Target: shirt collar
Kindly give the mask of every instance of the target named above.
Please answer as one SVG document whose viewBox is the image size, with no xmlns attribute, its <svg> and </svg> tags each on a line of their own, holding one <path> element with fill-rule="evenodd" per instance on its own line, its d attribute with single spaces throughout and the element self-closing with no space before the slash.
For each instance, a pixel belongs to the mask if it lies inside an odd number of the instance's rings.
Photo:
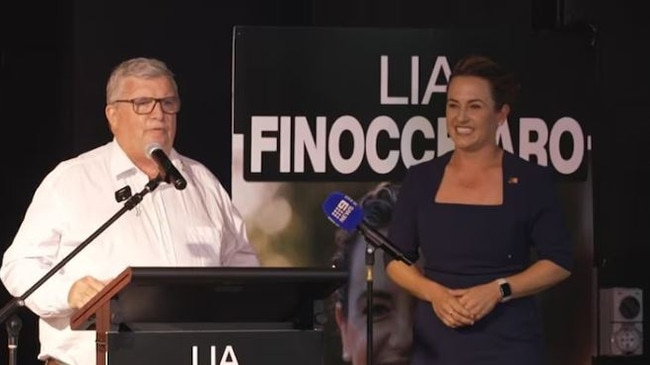
<svg viewBox="0 0 650 365">
<path fill-rule="evenodd" d="M 133 163 L 128 157 L 117 141 L 114 138 L 110 147 L 109 157 L 110 161 L 110 170 L 112 175 L 118 180 L 129 176 L 134 175 L 139 171 Z"/>
<path fill-rule="evenodd" d="M 115 139 L 113 139 L 110 148 L 109 156 L 111 173 L 117 180 L 138 174 L 144 175 L 133 163 Z M 169 158 L 178 169 L 182 169 L 183 164 L 179 154 L 172 148 Z"/>
</svg>

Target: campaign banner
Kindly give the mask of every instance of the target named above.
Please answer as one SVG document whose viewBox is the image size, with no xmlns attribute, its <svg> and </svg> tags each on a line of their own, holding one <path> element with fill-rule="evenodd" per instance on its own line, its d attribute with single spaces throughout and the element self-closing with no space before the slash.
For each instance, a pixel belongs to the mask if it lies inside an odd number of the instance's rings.
<svg viewBox="0 0 650 365">
<path fill-rule="evenodd" d="M 506 150 L 541 165 L 552 167 L 557 175 L 570 226 L 574 235 L 578 266 L 570 279 L 540 296 L 546 312 L 545 322 L 552 363 L 590 364 L 593 347 L 591 336 L 585 336 L 584 331 L 592 327 L 592 291 L 593 234 L 590 127 L 594 122 L 595 79 L 596 57 L 588 39 L 574 34 L 526 34 L 505 29 L 399 29 L 240 26 L 233 31 L 232 123 L 233 139 L 232 194 L 234 202 L 245 218 L 250 238 L 266 266 L 330 266 L 337 255 L 336 228 L 323 212 L 321 205 L 331 192 L 341 192 L 357 200 L 383 182 L 399 184 L 409 166 L 439 156 L 453 149 L 445 124 L 446 91 L 451 70 L 455 62 L 467 54 L 486 54 L 515 73 L 523 88 L 507 120 L 498 131 L 498 143 Z M 343 362 L 340 349 L 334 340 L 327 364 Z"/>
</svg>

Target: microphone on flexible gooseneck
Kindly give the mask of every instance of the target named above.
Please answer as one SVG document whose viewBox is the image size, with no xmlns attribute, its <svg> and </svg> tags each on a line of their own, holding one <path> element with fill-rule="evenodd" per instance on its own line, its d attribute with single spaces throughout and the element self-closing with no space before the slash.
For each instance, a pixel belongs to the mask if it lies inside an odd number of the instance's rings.
<svg viewBox="0 0 650 365">
<path fill-rule="evenodd" d="M 389 239 L 376 230 L 365 221 L 363 209 L 355 201 L 345 194 L 338 192 L 334 192 L 329 195 L 322 205 L 323 210 L 330 221 L 334 223 L 337 227 L 350 231 L 356 229 L 360 231 L 370 244 L 385 251 L 395 258 L 400 260 L 409 265 L 414 265 L 413 261 L 409 259 L 392 244 Z"/>
<path fill-rule="evenodd" d="M 164 181 L 173 185 L 177 190 L 181 190 L 185 188 L 187 184 L 185 179 L 176 168 L 158 143 L 153 143 L 147 146 L 146 151 L 147 156 L 154 160 L 158 164 L 159 168 L 164 175 Z"/>
</svg>

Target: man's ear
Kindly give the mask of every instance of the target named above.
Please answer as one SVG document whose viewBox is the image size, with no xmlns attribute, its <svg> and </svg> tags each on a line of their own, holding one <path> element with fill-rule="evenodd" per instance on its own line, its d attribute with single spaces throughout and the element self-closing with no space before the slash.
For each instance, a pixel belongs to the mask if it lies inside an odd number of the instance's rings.
<svg viewBox="0 0 650 365">
<path fill-rule="evenodd" d="M 106 118 L 108 121 L 110 129 L 114 132 L 114 130 L 117 126 L 117 109 L 115 105 L 109 104 L 105 106 L 105 114 Z"/>
</svg>

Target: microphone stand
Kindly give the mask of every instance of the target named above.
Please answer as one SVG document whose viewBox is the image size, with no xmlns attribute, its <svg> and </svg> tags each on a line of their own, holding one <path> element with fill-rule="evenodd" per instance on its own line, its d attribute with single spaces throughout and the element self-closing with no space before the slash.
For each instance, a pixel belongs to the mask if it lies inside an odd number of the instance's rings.
<svg viewBox="0 0 650 365">
<path fill-rule="evenodd" d="M 9 365 L 16 365 L 18 340 L 18 335 L 22 326 L 22 322 L 19 316 L 14 314 L 6 324 L 6 328 L 8 337 L 8 345 Z"/>
<path fill-rule="evenodd" d="M 403 253 L 389 243 L 383 236 L 364 221 L 360 225 L 359 233 L 360 231 L 364 237 L 366 242 L 366 285 L 367 309 L 366 326 L 367 334 L 366 349 L 367 354 L 366 365 L 371 365 L 374 363 L 373 354 L 373 322 L 374 318 L 373 311 L 373 276 L 374 254 L 377 248 L 381 249 L 390 254 L 393 258 L 401 261 L 410 266 L 415 263 L 406 257 Z"/>
<path fill-rule="evenodd" d="M 19 308 L 24 306 L 27 298 L 57 272 L 93 240 L 127 211 L 132 209 L 141 202 L 144 196 L 155 189 L 163 180 L 159 174 L 155 179 L 150 180 L 140 192 L 132 196 L 127 200 L 122 208 L 85 240 L 53 267 L 40 279 L 26 291 L 23 295 L 13 298 L 0 309 L 0 322 L 3 322 Z"/>
<path fill-rule="evenodd" d="M 366 293 L 367 304 L 366 327 L 367 334 L 366 347 L 366 364 L 371 365 L 374 363 L 373 356 L 373 283 L 373 272 L 375 247 L 373 246 L 366 239 L 366 252 L 365 256 L 366 268 L 366 284 L 367 288 Z"/>
</svg>

